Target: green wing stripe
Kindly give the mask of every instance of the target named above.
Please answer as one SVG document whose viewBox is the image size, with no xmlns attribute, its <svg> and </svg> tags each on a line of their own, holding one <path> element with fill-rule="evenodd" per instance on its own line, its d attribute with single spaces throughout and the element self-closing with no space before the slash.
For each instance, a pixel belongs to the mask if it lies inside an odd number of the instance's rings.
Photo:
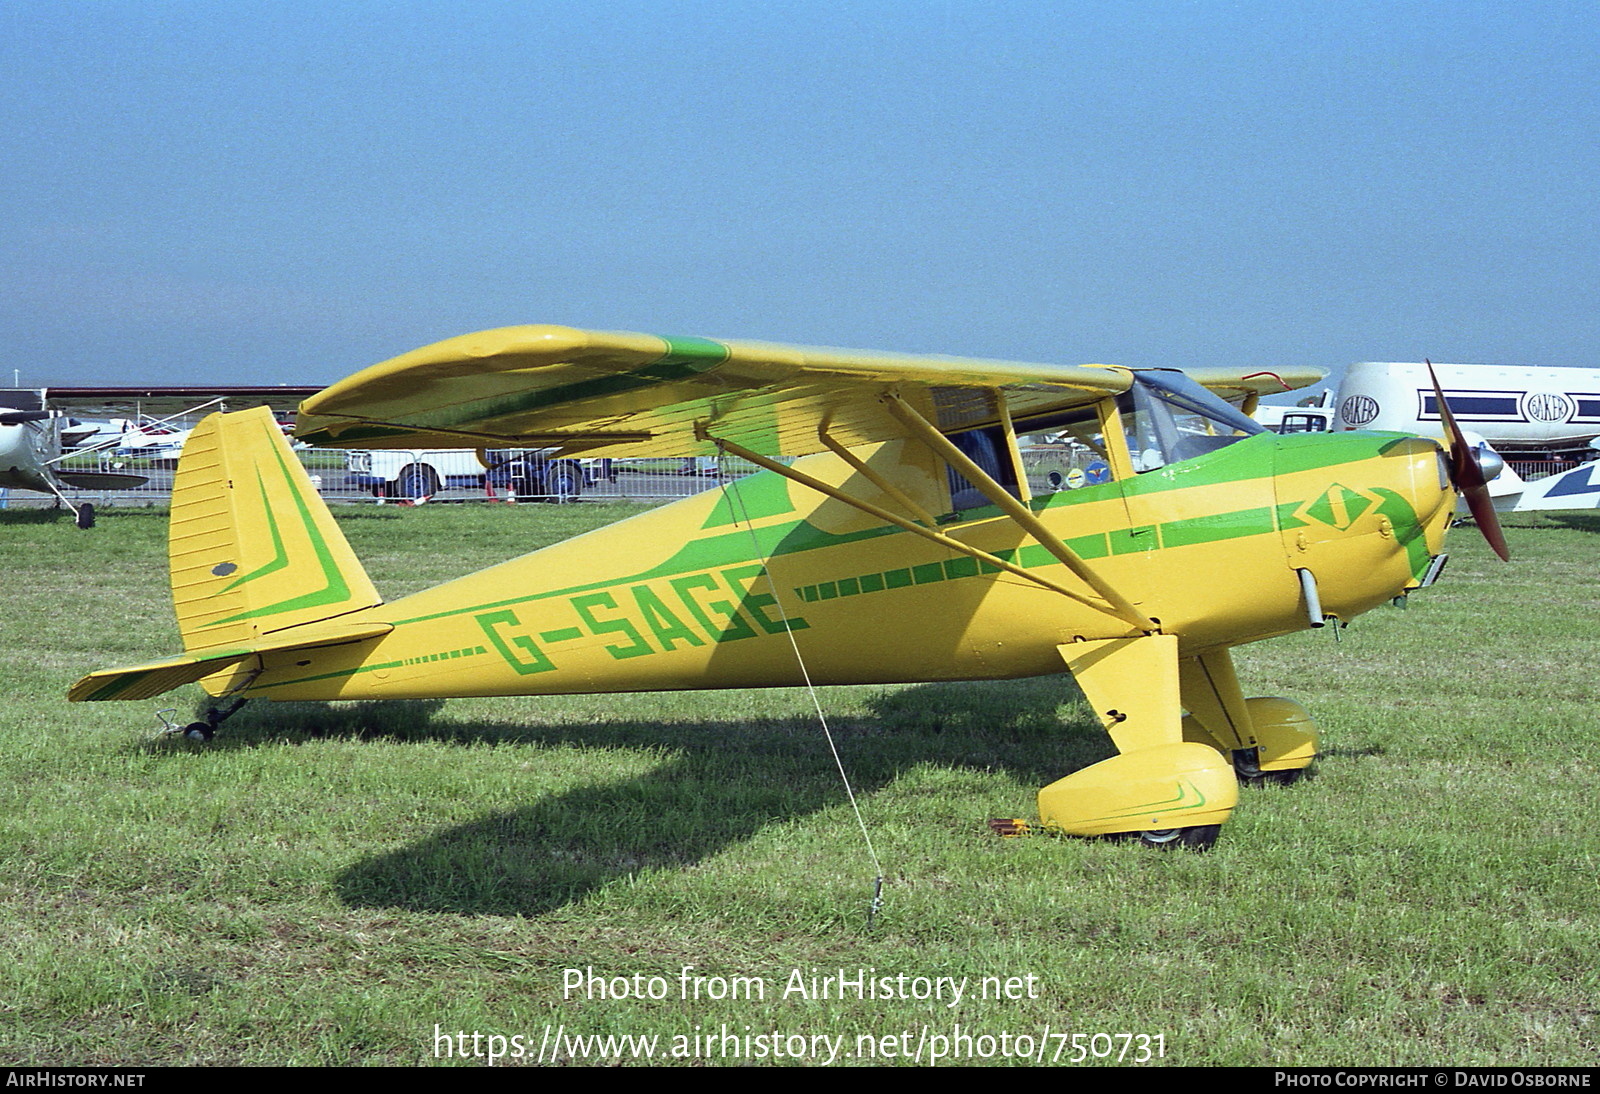
<svg viewBox="0 0 1600 1094">
<path fill-rule="evenodd" d="M 716 368 L 725 362 L 731 353 L 728 347 L 712 340 L 695 338 L 664 338 L 669 352 L 653 362 L 630 371 L 591 378 L 564 385 L 505 395 L 426 413 L 407 416 L 403 424 L 411 430 L 456 429 L 469 425 L 481 432 L 484 422 L 503 417 L 524 414 L 548 407 L 650 387 L 662 383 L 688 379 Z"/>
</svg>

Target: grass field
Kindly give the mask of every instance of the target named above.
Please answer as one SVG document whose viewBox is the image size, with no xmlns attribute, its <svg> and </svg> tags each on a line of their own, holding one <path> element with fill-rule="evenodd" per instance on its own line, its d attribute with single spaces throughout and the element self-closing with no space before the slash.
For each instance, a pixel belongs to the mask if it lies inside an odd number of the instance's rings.
<svg viewBox="0 0 1600 1094">
<path fill-rule="evenodd" d="M 1349 627 L 1260 644 L 1238 652 L 1248 694 L 1287 694 L 1307 703 L 1325 732 L 1317 777 L 1293 788 L 1248 791 L 1211 854 L 1165 853 L 1105 842 L 991 837 L 986 817 L 1029 814 L 1037 787 L 1112 752 L 1069 681 L 826 689 L 822 694 L 885 874 L 882 911 L 866 926 L 875 872 L 805 693 L 788 690 L 394 704 L 251 704 L 209 745 L 155 738 L 157 702 L 67 705 L 64 690 L 89 669 L 156 659 L 179 650 L 166 588 L 164 513 L 106 510 L 91 533 L 39 511 L 0 512 L 0 689 L 4 807 L 0 822 L 0 894 L 7 959 L 0 967 L 0 1059 L 11 1064 L 420 1064 L 518 1047 L 571 1063 L 635 1061 L 649 1042 L 588 1042 L 587 1037 L 655 1038 L 655 1062 L 883 1063 L 946 1052 L 951 1062 L 1132 1061 L 1188 1065 L 1595 1065 L 1600 1062 L 1600 816 L 1593 794 L 1600 739 L 1600 518 L 1540 518 L 1508 530 L 1516 562 L 1501 567 L 1470 529 L 1456 530 L 1443 583 Z M 394 597 L 628 513 L 614 505 L 353 509 L 340 520 L 381 591 Z M 899 993 L 948 977 L 966 986 L 962 999 L 812 998 L 784 989 L 843 971 Z M 188 688 L 165 699 L 187 719 L 202 696 Z"/>
</svg>

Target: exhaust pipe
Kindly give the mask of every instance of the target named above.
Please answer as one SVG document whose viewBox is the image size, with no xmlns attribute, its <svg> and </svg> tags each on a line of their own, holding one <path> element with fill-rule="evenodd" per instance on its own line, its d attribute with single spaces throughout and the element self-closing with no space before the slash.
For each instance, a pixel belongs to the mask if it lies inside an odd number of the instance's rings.
<svg viewBox="0 0 1600 1094">
<path fill-rule="evenodd" d="M 1315 577 L 1309 569 L 1296 569 L 1300 584 L 1309 623 L 1312 628 L 1320 628 L 1325 626 L 1326 620 L 1322 610 Z"/>
</svg>

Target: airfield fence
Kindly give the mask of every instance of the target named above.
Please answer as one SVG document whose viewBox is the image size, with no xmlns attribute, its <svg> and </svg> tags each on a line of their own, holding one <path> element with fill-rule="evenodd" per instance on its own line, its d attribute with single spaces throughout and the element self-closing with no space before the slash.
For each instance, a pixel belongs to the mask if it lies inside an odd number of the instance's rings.
<svg viewBox="0 0 1600 1094">
<path fill-rule="evenodd" d="M 738 459 L 633 458 L 569 461 L 582 468 L 581 483 L 571 476 L 560 494 L 543 492 L 525 479 L 514 485 L 499 476 L 440 475 L 442 488 L 427 497 L 430 502 L 539 501 L 560 503 L 603 500 L 657 501 L 691 495 L 754 472 L 756 468 Z M 98 507 L 155 507 L 169 504 L 175 465 L 174 459 L 133 457 L 108 453 L 69 457 L 62 465 L 64 470 L 148 475 L 143 486 L 116 490 L 68 489 L 65 495 L 75 503 L 89 502 Z M 367 454 L 328 449 L 303 449 L 295 451 L 322 497 L 331 503 L 383 505 L 415 501 L 398 482 L 385 487 L 371 485 L 370 473 L 351 469 L 368 465 Z M 1100 480 L 1105 471 L 1089 455 L 1065 445 L 1035 445 L 1022 450 L 1031 491 L 1036 495 Z M 1510 460 L 1509 465 L 1528 482 L 1572 468 L 1577 462 Z M 0 489 L 0 508 L 48 508 L 56 503 L 53 497 L 28 491 Z M 446 465 L 445 460 L 461 461 L 461 450 L 408 453 L 412 463 Z"/>
<path fill-rule="evenodd" d="M 1526 481 L 1532 481 L 1569 470 L 1580 465 L 1578 460 L 1536 460 L 1506 459 L 1507 465 Z"/>
<path fill-rule="evenodd" d="M 520 501 L 571 502 L 601 500 L 661 500 L 691 495 L 756 470 L 741 460 L 655 458 L 571 461 L 583 469 L 557 484 L 523 476 L 512 482 L 510 475 L 462 474 L 461 451 L 409 452 L 418 466 L 439 466 L 438 491 L 428 496 L 429 502 Z M 116 490 L 68 488 L 64 494 L 76 504 L 87 502 L 99 507 L 153 507 L 169 505 L 176 462 L 172 457 L 139 457 L 106 453 L 70 457 L 59 466 L 66 471 L 146 475 L 144 485 Z M 416 491 L 401 484 L 373 485 L 370 472 L 351 469 L 367 465 L 366 454 L 327 449 L 302 449 L 295 452 L 323 499 L 334 504 L 390 504 L 411 502 Z M 0 489 L 0 508 L 48 508 L 56 504 L 54 497 L 29 491 Z M 544 491 L 559 487 L 559 494 Z"/>
</svg>

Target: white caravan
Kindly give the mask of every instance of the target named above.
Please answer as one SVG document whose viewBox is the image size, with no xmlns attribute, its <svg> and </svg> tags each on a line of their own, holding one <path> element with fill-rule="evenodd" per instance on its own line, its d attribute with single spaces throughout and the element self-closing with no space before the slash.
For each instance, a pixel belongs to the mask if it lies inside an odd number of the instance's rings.
<svg viewBox="0 0 1600 1094">
<path fill-rule="evenodd" d="M 1440 386 L 1456 420 L 1464 428 L 1480 435 L 1495 449 L 1512 459 L 1593 459 L 1590 442 L 1600 435 L 1600 368 L 1434 364 Z M 1441 429 L 1436 397 L 1424 362 L 1359 362 L 1348 367 L 1334 400 L 1336 430 L 1379 430 L 1438 434 Z"/>
</svg>

